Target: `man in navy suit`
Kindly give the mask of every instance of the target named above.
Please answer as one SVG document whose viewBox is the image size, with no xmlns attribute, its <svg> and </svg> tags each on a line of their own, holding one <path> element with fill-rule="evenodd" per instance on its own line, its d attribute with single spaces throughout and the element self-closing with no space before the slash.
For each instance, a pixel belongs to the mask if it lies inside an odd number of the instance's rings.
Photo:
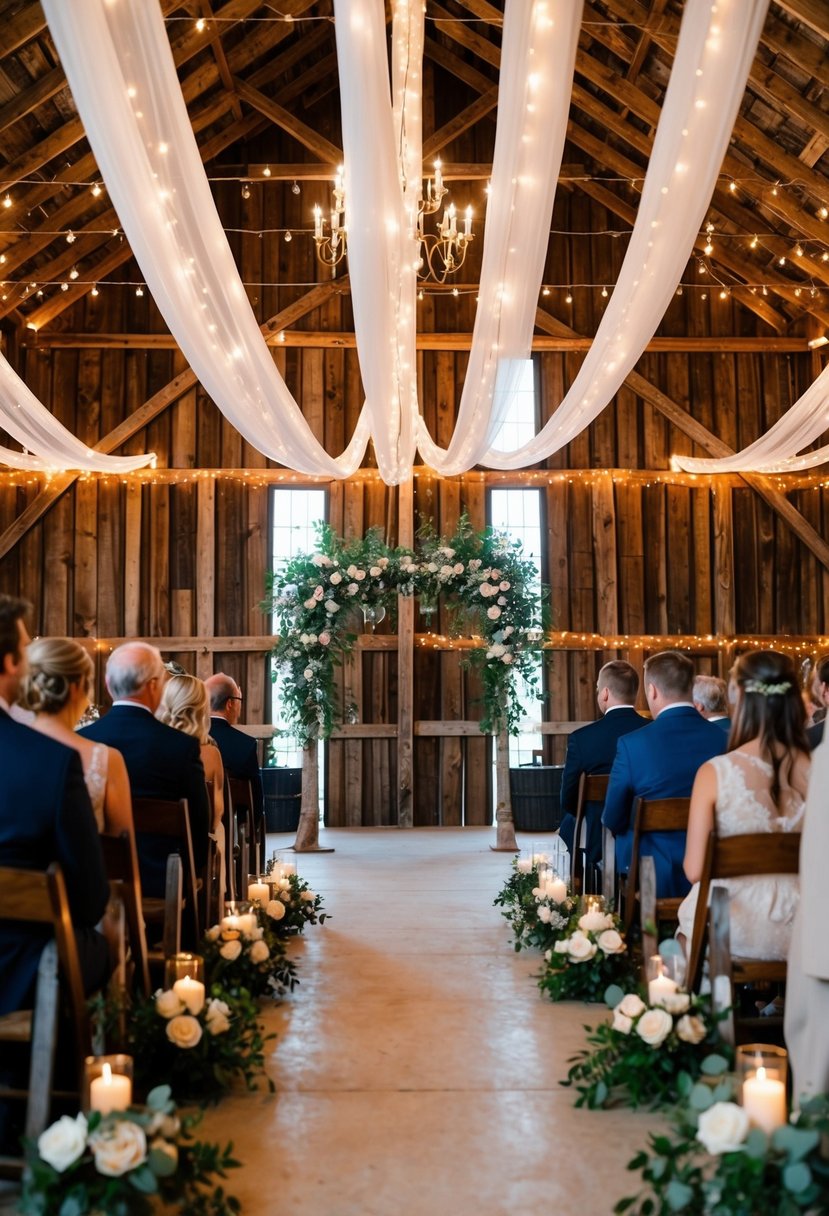
<svg viewBox="0 0 829 1216">
<path fill-rule="evenodd" d="M 602 820 L 616 838 L 616 863 L 618 872 L 625 872 L 630 866 L 633 830 L 632 809 L 635 798 L 655 799 L 690 796 L 697 770 L 703 763 L 726 750 L 727 738 L 723 730 L 702 718 L 692 704 L 693 665 L 687 656 L 668 650 L 646 660 L 644 671 L 646 697 L 654 720 L 644 729 L 620 739 L 612 768 Z M 656 832 L 643 835 L 641 853 L 654 857 L 658 897 L 682 897 L 691 889 L 683 871 L 686 832 Z"/>
<path fill-rule="evenodd" d="M 113 703 L 109 713 L 80 732 L 87 737 L 116 748 L 124 756 L 133 798 L 187 799 L 196 870 L 201 871 L 207 859 L 210 812 L 199 743 L 196 739 L 161 722 L 154 715 L 160 701 L 166 675 L 160 653 L 155 647 L 141 642 L 131 642 L 116 648 L 107 662 L 106 683 Z M 171 850 L 169 839 L 149 834 L 136 833 L 136 839 L 143 892 L 150 896 L 163 896 L 167 856 Z"/>
<path fill-rule="evenodd" d="M 579 785 L 582 774 L 610 774 L 619 738 L 646 725 L 647 721 L 634 710 L 639 687 L 639 677 L 635 667 L 623 660 L 614 660 L 604 665 L 599 672 L 597 682 L 597 703 L 603 718 L 573 732 L 569 737 L 561 787 L 561 804 L 563 815 L 558 834 L 572 854 Z M 603 803 L 588 802 L 585 811 L 586 834 L 585 839 L 587 865 L 593 865 L 601 858 L 601 818 Z"/>
<path fill-rule="evenodd" d="M 697 675 L 694 681 L 692 693 L 693 704 L 703 718 L 715 724 L 728 735 L 731 727 L 731 720 L 728 714 L 727 686 L 724 679 L 708 675 Z"/>
<path fill-rule="evenodd" d="M 262 835 L 261 843 L 264 848 L 264 800 L 256 740 L 237 728 L 244 698 L 238 685 L 229 675 L 217 673 L 204 680 L 210 700 L 211 718 L 210 732 L 219 749 L 226 773 L 231 777 L 249 780 L 252 792 L 254 821 Z"/>
<path fill-rule="evenodd" d="M 0 786 L 0 866 L 43 871 L 55 861 L 60 864 L 65 881 L 85 989 L 89 994 L 103 987 L 111 969 L 109 950 L 105 939 L 94 927 L 105 911 L 109 894 L 100 843 L 78 753 L 14 720 L 8 712 L 26 668 L 26 649 L 29 639 L 23 619 L 29 606 L 23 601 L 0 595 L 0 764 L 4 776 Z M 8 924 L 0 925 L 0 1014 L 24 1008 L 31 1002 L 39 959 L 49 933 L 40 927 Z"/>
</svg>

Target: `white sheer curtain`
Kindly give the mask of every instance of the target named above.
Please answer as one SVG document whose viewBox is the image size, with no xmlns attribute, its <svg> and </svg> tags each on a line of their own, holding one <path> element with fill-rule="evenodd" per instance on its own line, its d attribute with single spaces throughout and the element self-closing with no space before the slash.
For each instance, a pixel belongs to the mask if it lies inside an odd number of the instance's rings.
<svg viewBox="0 0 829 1216">
<path fill-rule="evenodd" d="M 216 405 L 246 440 L 270 458 L 305 473 L 344 478 L 359 466 L 368 438 L 368 423 L 364 413 L 346 451 L 338 459 L 328 455 L 314 436 L 275 365 L 252 312 L 215 207 L 180 88 L 162 16 L 155 0 L 45 0 L 44 11 L 88 138 L 124 230 L 159 309 L 189 363 Z"/>
<path fill-rule="evenodd" d="M 523 361 L 529 356 L 539 293 L 544 270 L 554 198 L 566 134 L 575 58 L 582 13 L 582 0 L 507 0 L 504 17 L 495 148 L 487 209 L 479 295 L 471 351 L 454 433 L 447 450 L 434 443 L 422 418 L 417 443 L 426 462 L 443 475 L 459 474 L 482 460 L 500 430 Z"/>
<path fill-rule="evenodd" d="M 128 457 L 111 456 L 89 448 L 64 427 L 35 396 L 0 353 L 0 427 L 21 444 L 25 450 L 20 452 L 0 446 L 0 463 L 16 469 L 49 472 L 74 470 L 120 474 L 155 463 L 154 453 Z"/>
<path fill-rule="evenodd" d="M 740 472 L 793 472 L 808 469 L 829 462 L 829 444 L 800 456 L 795 455 L 829 430 L 829 365 L 827 365 L 810 387 L 770 429 L 765 435 L 742 450 L 729 456 L 716 459 L 673 456 L 671 461 L 672 467 L 692 472 L 713 473 Z"/>
<path fill-rule="evenodd" d="M 414 458 L 417 405 L 416 362 L 416 263 L 418 252 L 411 216 L 421 185 L 421 111 L 420 82 L 423 48 L 423 8 L 416 0 L 398 0 L 394 10 L 393 55 L 394 108 L 387 64 L 385 10 L 383 0 L 335 0 L 335 25 L 341 100 L 345 177 L 346 218 L 351 295 L 362 378 L 378 466 L 385 481 L 392 485 L 410 478 Z"/>
<path fill-rule="evenodd" d="M 764 21 L 769 0 L 686 0 L 677 50 L 656 134 L 634 228 L 620 274 L 594 340 L 574 383 L 554 414 L 534 439 L 508 455 L 489 448 L 480 461 L 491 468 L 516 469 L 541 460 L 564 447 L 603 411 L 638 360 L 662 318 L 689 257 L 716 182 Z"/>
</svg>

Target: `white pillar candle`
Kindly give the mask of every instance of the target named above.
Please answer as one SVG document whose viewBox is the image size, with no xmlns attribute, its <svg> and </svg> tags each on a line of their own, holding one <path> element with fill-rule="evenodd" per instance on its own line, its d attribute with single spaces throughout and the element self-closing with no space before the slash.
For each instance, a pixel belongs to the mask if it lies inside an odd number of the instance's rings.
<svg viewBox="0 0 829 1216">
<path fill-rule="evenodd" d="M 648 988 L 649 1005 L 654 1006 L 662 1005 L 663 998 L 674 994 L 678 991 L 678 986 L 671 978 L 663 974 L 661 974 L 649 981 Z"/>
<path fill-rule="evenodd" d="M 777 1128 L 787 1123 L 787 1108 L 785 1084 L 781 1081 L 769 1078 L 764 1067 L 759 1067 L 755 1075 L 747 1077 L 743 1083 L 742 1094 L 742 1104 L 752 1124 L 770 1134 Z"/>
<path fill-rule="evenodd" d="M 248 901 L 252 903 L 258 902 L 263 905 L 267 903 L 270 897 L 270 889 L 269 884 L 258 882 L 248 884 L 247 893 Z"/>
<path fill-rule="evenodd" d="M 246 936 L 251 936 L 256 929 L 258 925 L 256 914 L 251 912 L 243 914 L 238 917 L 238 929 Z"/>
<path fill-rule="evenodd" d="M 296 863 L 289 861 L 282 863 L 282 877 L 289 877 L 295 875 L 297 871 Z"/>
<path fill-rule="evenodd" d="M 90 1109 L 105 1115 L 115 1111 L 124 1111 L 128 1109 L 132 1100 L 132 1083 L 130 1077 L 120 1074 L 113 1074 L 109 1063 L 104 1063 L 101 1076 L 93 1079 L 90 1084 Z"/>
<path fill-rule="evenodd" d="M 556 878 L 546 884 L 546 893 L 548 897 L 558 904 L 562 903 L 566 897 L 567 891 L 566 884 L 561 878 Z"/>
<path fill-rule="evenodd" d="M 190 1014 L 197 1016 L 204 1007 L 205 999 L 205 985 L 200 981 L 192 979 L 188 975 L 174 982 L 173 991 L 183 1003 Z"/>
</svg>

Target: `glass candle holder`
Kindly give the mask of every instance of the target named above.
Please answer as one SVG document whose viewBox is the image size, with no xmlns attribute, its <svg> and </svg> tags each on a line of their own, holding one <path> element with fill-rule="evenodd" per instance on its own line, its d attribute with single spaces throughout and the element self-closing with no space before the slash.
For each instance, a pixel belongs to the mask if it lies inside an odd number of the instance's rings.
<svg viewBox="0 0 829 1216">
<path fill-rule="evenodd" d="M 125 1054 L 106 1055 L 86 1057 L 84 1062 L 83 1081 L 81 1097 L 81 1106 L 84 1113 L 97 1111 L 104 1115 L 114 1112 L 125 1111 L 132 1105 L 133 1073 L 133 1057 Z"/>
<path fill-rule="evenodd" d="M 267 876 L 253 875 L 248 875 L 247 893 L 248 899 L 251 904 L 258 903 L 264 907 L 271 898 L 271 885 Z"/>
<path fill-rule="evenodd" d="M 191 1015 L 197 1016 L 203 1008 L 205 1001 L 204 960 L 202 956 L 187 952 L 182 952 L 169 956 L 165 961 L 165 987 L 174 992 Z"/>
<path fill-rule="evenodd" d="M 592 912 L 605 912 L 605 899 L 600 895 L 590 894 L 592 895 L 581 896 L 580 911 L 582 915 Z"/>
<path fill-rule="evenodd" d="M 788 1122 L 788 1108 L 786 1092 L 788 1062 L 786 1052 L 782 1047 L 764 1044 L 747 1044 L 736 1048 L 736 1071 L 741 1084 L 740 1088 L 742 1104 L 753 1126 L 759 1127 L 768 1134 Z"/>
</svg>

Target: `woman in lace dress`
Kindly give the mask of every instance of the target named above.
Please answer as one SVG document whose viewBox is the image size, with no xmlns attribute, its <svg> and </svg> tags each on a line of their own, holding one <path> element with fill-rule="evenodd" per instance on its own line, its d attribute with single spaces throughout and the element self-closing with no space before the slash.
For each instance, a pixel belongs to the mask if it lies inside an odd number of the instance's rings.
<svg viewBox="0 0 829 1216">
<path fill-rule="evenodd" d="M 94 672 L 93 662 L 86 650 L 76 641 L 66 638 L 43 638 L 32 642 L 28 649 L 28 671 L 22 682 L 19 702 L 23 708 L 34 712 L 33 728 L 72 748 L 79 753 L 86 783 L 99 831 L 116 834 L 126 831 L 133 833 L 131 794 L 125 762 L 118 750 L 77 735 L 75 728 L 89 705 Z"/>
<path fill-rule="evenodd" d="M 190 675 L 171 675 L 166 682 L 156 716 L 160 721 L 197 739 L 200 744 L 202 761 L 213 813 L 211 833 L 215 841 L 219 862 L 219 907 L 224 903 L 225 837 L 223 821 L 224 807 L 224 770 L 221 755 L 215 742 L 210 736 L 210 713 L 208 693 L 202 680 Z"/>
<path fill-rule="evenodd" d="M 698 771 L 692 791 L 684 868 L 688 879 L 695 884 L 679 909 L 679 936 L 691 936 L 708 837 L 713 827 L 720 836 L 801 831 L 810 769 L 810 754 L 804 726 L 805 715 L 794 664 L 788 656 L 772 651 L 743 654 L 732 670 L 730 691 L 736 705 L 727 754 L 709 760 Z M 731 950 L 735 955 L 748 958 L 786 959 L 799 895 L 798 879 L 793 876 L 733 879 L 717 884 L 728 887 L 730 895 Z"/>
</svg>

